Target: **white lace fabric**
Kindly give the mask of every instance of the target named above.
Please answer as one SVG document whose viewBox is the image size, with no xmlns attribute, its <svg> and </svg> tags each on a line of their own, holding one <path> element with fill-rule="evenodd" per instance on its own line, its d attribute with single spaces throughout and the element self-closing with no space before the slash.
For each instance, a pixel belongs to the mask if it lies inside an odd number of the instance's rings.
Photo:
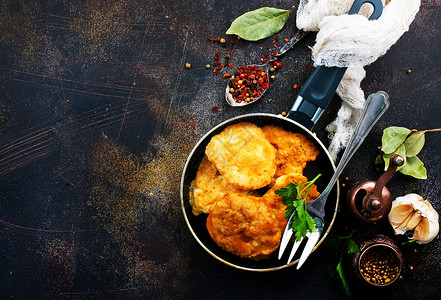
<svg viewBox="0 0 441 300">
<path fill-rule="evenodd" d="M 329 134 L 330 142 L 329 151 L 334 159 L 347 144 L 352 134 L 355 125 L 366 102 L 364 93 L 360 85 L 366 73 L 363 67 L 372 63 L 389 50 L 408 29 L 420 7 L 420 0 L 383 0 L 383 14 L 376 20 L 369 21 L 368 18 L 372 11 L 372 6 L 368 4 L 363 5 L 358 15 L 346 15 L 353 3 L 353 0 L 300 0 L 297 15 L 297 27 L 306 31 L 318 31 L 315 44 L 312 48 L 312 57 L 315 66 L 323 65 L 328 67 L 335 66 L 348 68 L 336 92 L 342 100 L 342 105 L 335 120 L 326 127 Z"/>
</svg>

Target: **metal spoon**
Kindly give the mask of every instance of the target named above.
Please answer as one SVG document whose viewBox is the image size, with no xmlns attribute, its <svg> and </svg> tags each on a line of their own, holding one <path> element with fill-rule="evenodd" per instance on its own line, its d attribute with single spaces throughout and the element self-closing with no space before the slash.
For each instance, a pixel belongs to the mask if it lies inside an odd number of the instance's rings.
<svg viewBox="0 0 441 300">
<path fill-rule="evenodd" d="M 269 69 L 272 63 L 276 61 L 280 57 L 289 50 L 300 40 L 308 33 L 302 30 L 298 30 L 292 37 L 278 52 L 278 53 L 274 55 L 270 60 L 263 64 L 257 65 L 252 65 L 258 67 L 263 70 L 268 74 Z M 226 89 L 225 98 L 228 104 L 232 106 L 244 106 L 249 104 L 255 102 L 261 98 L 267 89 L 263 90 L 261 95 L 247 102 L 248 101 L 237 102 L 230 91 L 230 87 L 228 82 Z M 234 75 L 230 78 L 234 79 Z M 251 64 L 246 66 L 252 66 Z"/>
</svg>

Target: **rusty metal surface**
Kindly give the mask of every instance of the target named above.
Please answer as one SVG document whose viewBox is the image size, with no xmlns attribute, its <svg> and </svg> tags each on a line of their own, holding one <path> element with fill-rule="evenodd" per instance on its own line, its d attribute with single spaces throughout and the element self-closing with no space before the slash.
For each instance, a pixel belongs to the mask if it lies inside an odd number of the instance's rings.
<svg viewBox="0 0 441 300">
<path fill-rule="evenodd" d="M 221 50 L 221 62 L 229 51 L 233 51 L 230 61 L 233 65 L 255 62 L 273 45 L 272 39 L 253 43 L 233 39 L 223 34 L 233 19 L 244 12 L 264 6 L 290 8 L 294 3 L 290 1 L 259 2 L 250 0 L 172 1 L 13 1 L 3 0 L 0 7 L 0 298 L 188 298 L 306 298 L 335 299 L 345 297 L 338 282 L 328 276 L 326 269 L 330 255 L 325 249 L 315 252 L 301 270 L 290 269 L 260 274 L 236 270 L 213 259 L 193 240 L 182 215 L 179 196 L 180 176 L 187 157 L 196 142 L 213 126 L 234 116 L 251 112 L 279 113 L 289 110 L 300 88 L 313 69 L 308 47 L 314 44 L 314 35 L 308 36 L 282 59 L 283 67 L 262 101 L 242 108 L 230 108 L 223 99 L 226 80 L 212 74 L 215 53 Z M 382 57 L 366 68 L 367 76 L 362 83 L 366 95 L 383 89 L 391 96 L 391 106 L 349 164 L 342 181 L 346 186 L 352 179 L 363 177 L 376 181 L 382 173 L 374 163 L 383 129 L 393 125 L 419 129 L 441 128 L 440 0 L 423 0 L 419 13 L 406 34 Z M 437 238 L 428 245 L 402 245 L 404 262 L 402 276 L 392 287 L 367 293 L 393 299 L 438 298 L 441 285 L 441 239 Z M 428 180 L 419 180 L 397 174 L 387 185 L 394 197 L 415 191 L 430 200 L 437 210 L 441 212 L 440 171 L 440 133 L 429 133 L 420 157 L 428 171 Z M 335 227 L 337 233 L 356 228 L 362 231 L 375 230 L 390 235 L 390 229 L 384 223 L 369 227 L 359 224 L 342 208 Z M 340 104 L 335 96 L 330 108 L 314 128 L 320 139 L 327 143 L 325 127 L 334 118 Z M 293 13 L 280 35 L 279 45 L 294 32 L 295 17 Z M 226 37 L 227 44 L 212 44 L 207 38 Z M 354 295 L 361 299 L 367 291 L 353 286 Z M 189 69 L 183 67 L 187 62 L 193 66 Z"/>
</svg>

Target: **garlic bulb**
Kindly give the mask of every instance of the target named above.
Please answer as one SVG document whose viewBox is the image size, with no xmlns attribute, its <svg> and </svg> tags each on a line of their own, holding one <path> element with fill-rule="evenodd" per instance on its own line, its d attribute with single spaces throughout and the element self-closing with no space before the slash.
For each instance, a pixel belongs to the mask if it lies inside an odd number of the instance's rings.
<svg viewBox="0 0 441 300">
<path fill-rule="evenodd" d="M 419 194 L 409 194 L 404 196 L 396 198 L 392 203 L 392 206 L 388 216 L 390 224 L 391 224 L 394 230 L 395 234 L 403 234 L 409 231 L 413 230 L 413 236 L 409 238 L 417 240 L 417 243 L 424 244 L 433 240 L 437 235 L 439 231 L 439 217 L 437 212 L 428 201 L 423 199 Z"/>
</svg>

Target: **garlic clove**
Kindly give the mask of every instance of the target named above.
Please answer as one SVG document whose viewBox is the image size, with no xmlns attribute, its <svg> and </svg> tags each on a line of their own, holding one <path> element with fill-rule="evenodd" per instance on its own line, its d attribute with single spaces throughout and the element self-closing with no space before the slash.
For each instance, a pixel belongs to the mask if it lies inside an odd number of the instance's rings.
<svg viewBox="0 0 441 300">
<path fill-rule="evenodd" d="M 415 212 L 411 206 L 412 211 L 411 209 L 411 211 L 406 217 L 404 221 L 402 222 L 400 223 L 402 224 L 397 225 L 395 229 L 399 231 L 402 230 L 406 231 L 407 225 L 412 216 L 416 213 Z"/>
<path fill-rule="evenodd" d="M 408 230 L 413 230 L 420 222 L 422 218 L 421 214 L 417 212 L 414 212 L 409 219 L 406 225 L 405 229 Z"/>
<path fill-rule="evenodd" d="M 399 231 L 405 228 L 407 223 L 406 221 L 407 221 L 410 216 L 414 211 L 414 210 L 411 204 L 401 204 L 398 202 L 394 201 L 392 205 L 391 210 L 388 216 L 390 222 L 394 229 Z M 404 222 L 404 226 L 402 228 L 401 226 Z"/>
<path fill-rule="evenodd" d="M 418 243 L 427 243 L 433 240 L 437 235 L 439 231 L 438 214 L 429 201 L 425 200 L 418 194 L 409 194 L 395 199 L 392 204 L 391 210 L 388 216 L 390 224 L 391 224 L 394 230 L 395 234 L 403 234 L 410 230 L 414 230 L 413 238 L 417 240 Z"/>
<path fill-rule="evenodd" d="M 420 223 L 416 226 L 414 231 L 413 238 L 417 240 L 417 243 L 421 244 L 425 244 L 430 242 L 431 241 L 438 235 L 439 229 L 439 218 L 438 214 L 434 209 L 430 216 L 422 218 Z"/>
<path fill-rule="evenodd" d="M 430 226 L 429 222 L 427 218 L 422 218 L 421 222 L 418 225 L 415 229 L 413 238 L 419 240 L 426 240 L 430 233 Z"/>
</svg>

